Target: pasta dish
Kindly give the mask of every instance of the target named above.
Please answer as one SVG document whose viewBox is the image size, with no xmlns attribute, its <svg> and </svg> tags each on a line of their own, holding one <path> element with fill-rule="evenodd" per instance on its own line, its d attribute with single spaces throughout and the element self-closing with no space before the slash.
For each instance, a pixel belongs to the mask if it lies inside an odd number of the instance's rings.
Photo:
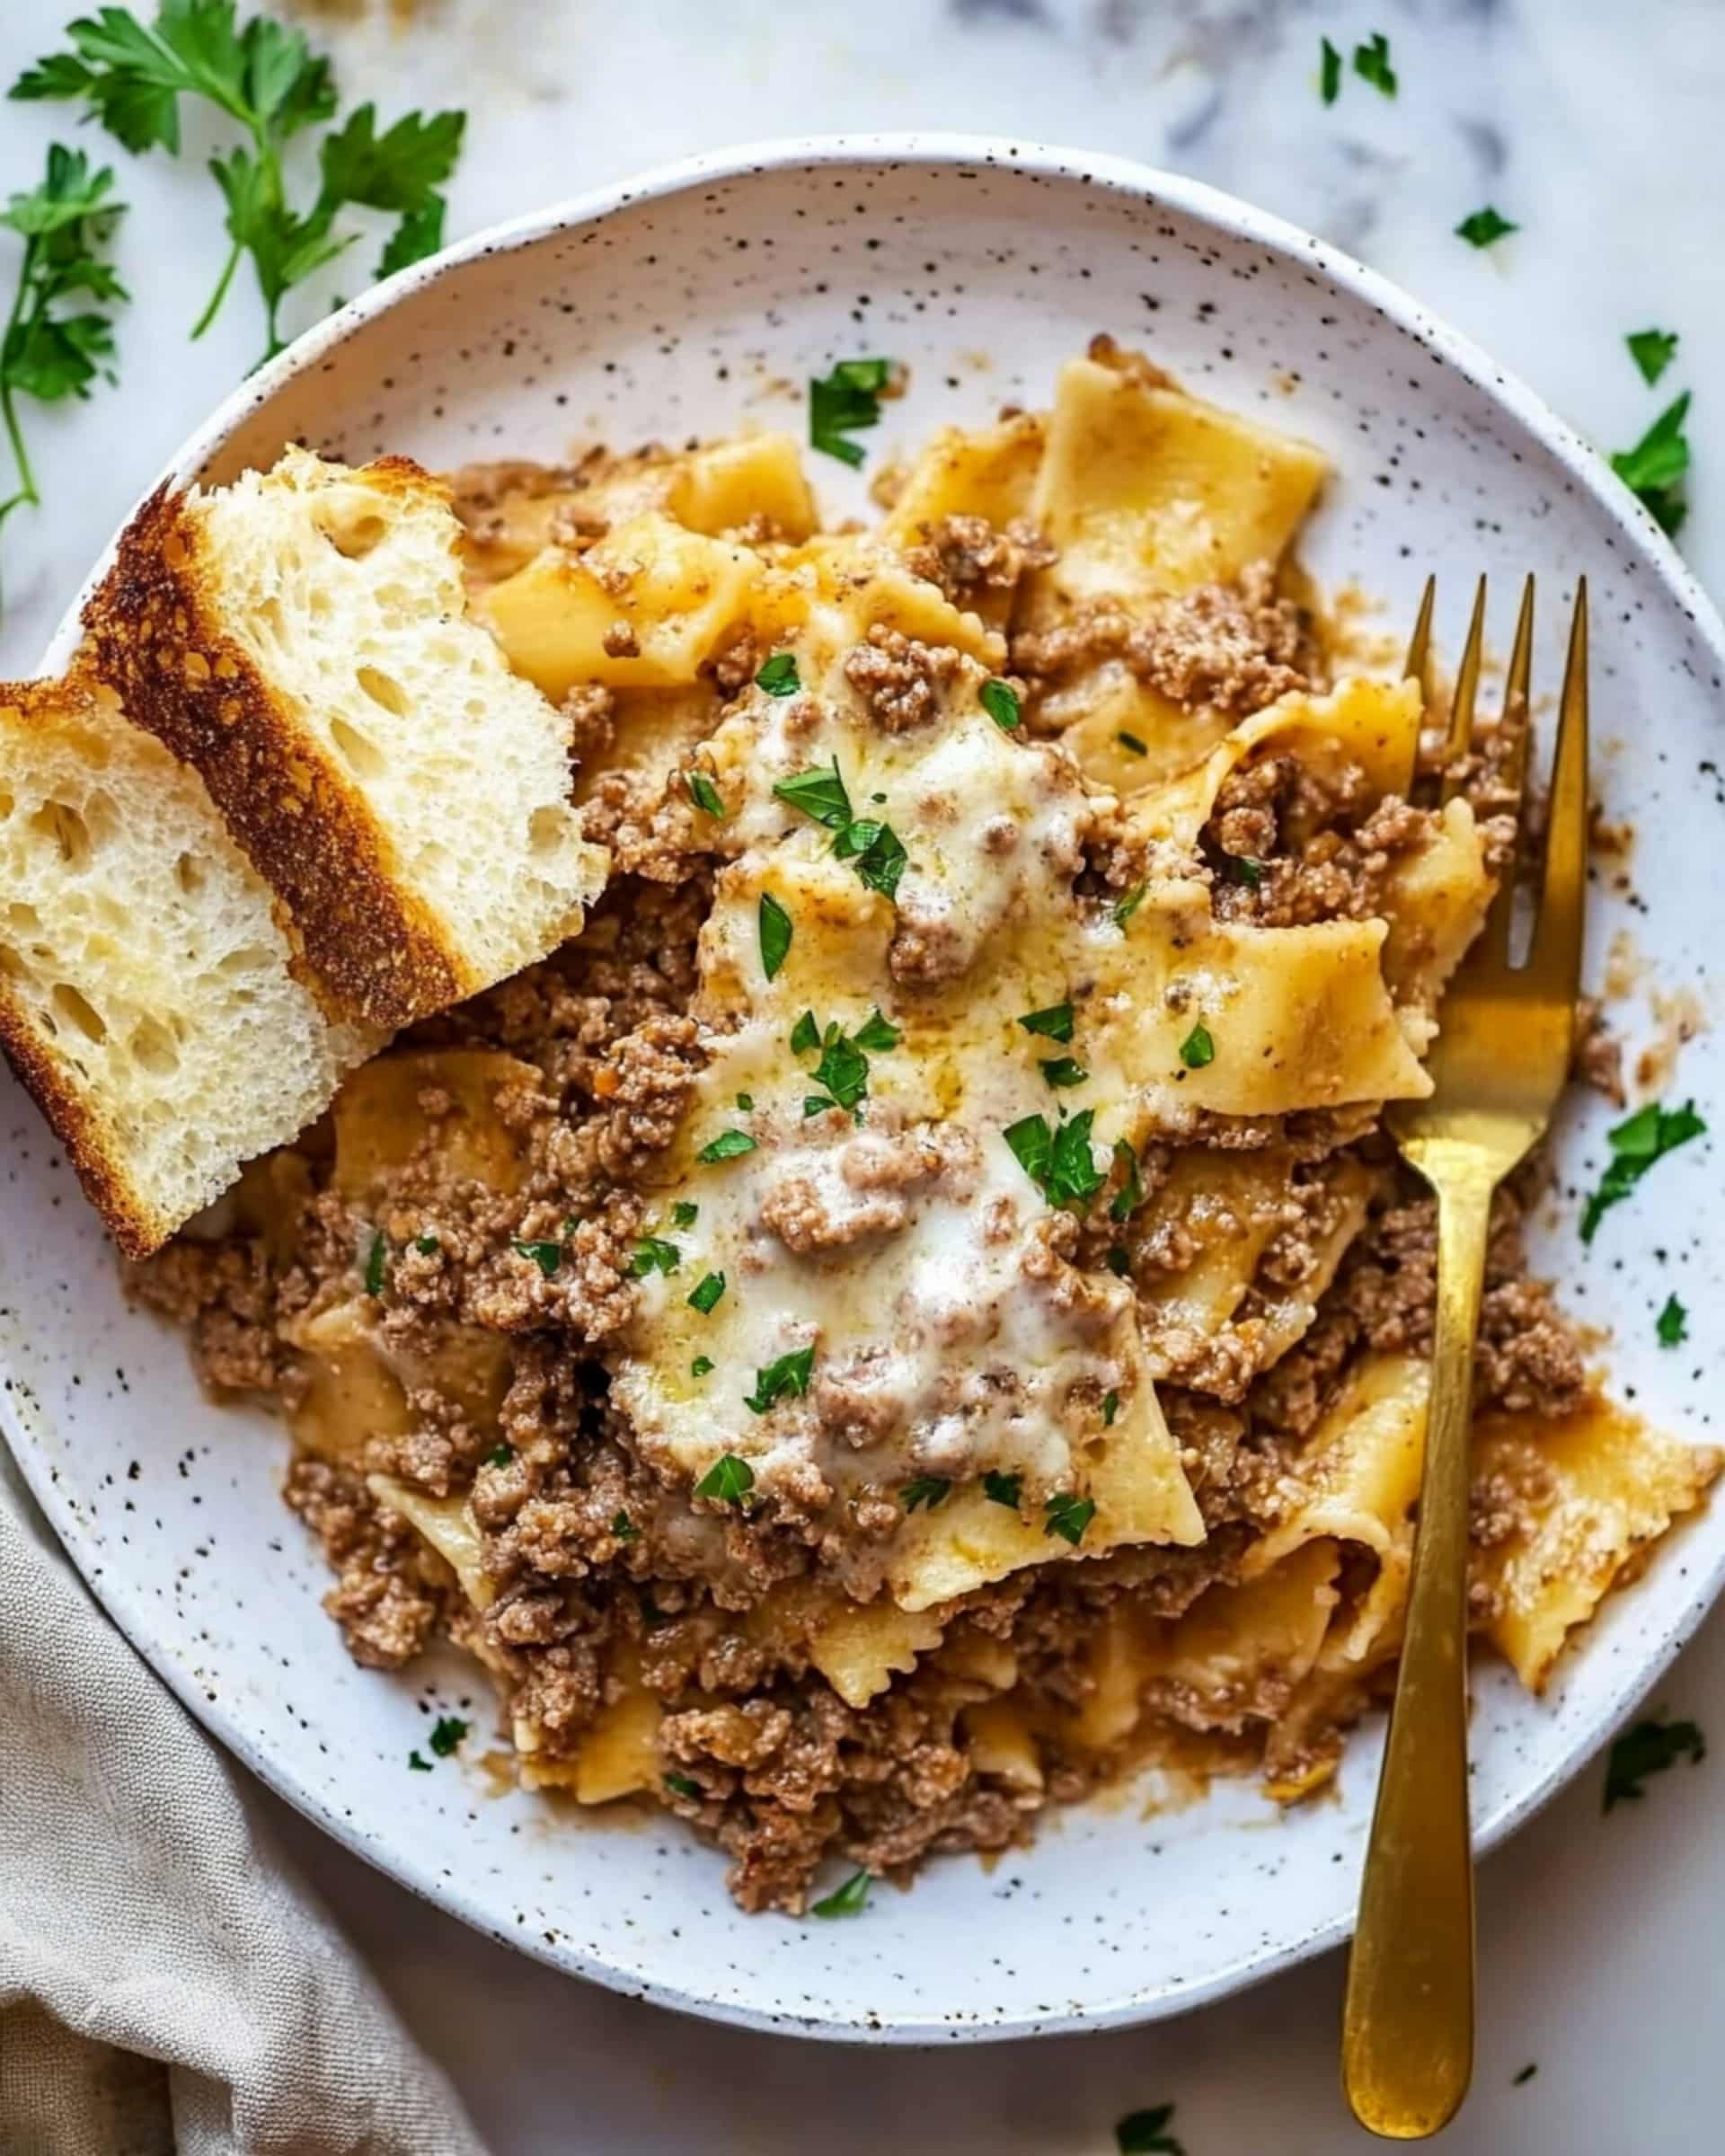
<svg viewBox="0 0 1725 2156">
<path fill-rule="evenodd" d="M 845 1868 L 901 1877 L 927 1852 L 1022 1842 L 1039 1813 L 1156 1756 L 1256 1773 L 1285 1802 L 1316 1790 L 1394 1669 L 1420 1468 L 1435 1257 L 1432 1206 L 1377 1127 L 1384 1103 L 1422 1096 L 1446 982 L 1476 933 L 1515 835 L 1487 752 L 1426 797 L 1421 686 L 1355 666 L 1291 551 L 1326 475 L 1318 452 L 1192 396 L 1102 338 L 1061 372 L 1051 409 L 946 433 L 878 484 L 879 525 L 822 531 L 796 446 L 781 434 L 456 475 L 476 607 L 512 666 L 567 713 L 583 831 L 612 864 L 584 931 L 545 961 L 406 1033 L 347 1078 L 326 1120 L 251 1166 L 234 1196 L 135 1273 L 139 1293 L 188 1323 L 208 1383 L 277 1403 L 295 1439 L 286 1492 L 336 1569 L 327 1604 L 360 1663 L 394 1669 L 443 1634 L 479 1657 L 500 1687 L 521 1780 L 589 1805 L 647 1798 L 721 1847 L 741 1903 L 799 1913 Z M 1520 1246 L 1536 1169 L 1500 1197 L 1476 1364 L 1472 1611 L 1477 1635 L 1538 1690 L 1570 1633 L 1703 1491 L 1719 1464 L 1614 1405 Z"/>
</svg>

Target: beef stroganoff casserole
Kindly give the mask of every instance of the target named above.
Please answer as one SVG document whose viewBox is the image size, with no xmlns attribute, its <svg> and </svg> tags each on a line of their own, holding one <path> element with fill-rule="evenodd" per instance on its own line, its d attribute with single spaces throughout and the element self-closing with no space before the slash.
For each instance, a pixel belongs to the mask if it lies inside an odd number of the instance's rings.
<svg viewBox="0 0 1725 2156">
<path fill-rule="evenodd" d="M 1021 1842 L 1041 1812 L 1158 1755 L 1256 1773 L 1286 1801 L 1317 1789 L 1395 1662 L 1421 1455 L 1435 1252 L 1432 1206 L 1377 1130 L 1383 1104 L 1428 1091 L 1421 1060 L 1514 840 L 1488 750 L 1425 806 L 1421 688 L 1358 668 L 1290 553 L 1325 477 L 1317 452 L 1190 397 L 1147 361 L 1100 339 L 1060 374 L 1051 408 L 944 435 L 880 482 L 875 527 L 821 532 L 796 446 L 783 435 L 455 475 L 474 605 L 515 667 L 567 712 L 586 838 L 609 850 L 611 877 L 582 933 L 544 962 L 409 1032 L 348 1077 L 326 1121 L 252 1166 L 230 1199 L 132 1276 L 138 1296 L 186 1322 L 207 1383 L 278 1402 L 296 1443 L 286 1492 L 336 1569 L 328 1605 L 358 1662 L 394 1669 L 447 1633 L 496 1678 L 523 1780 L 593 1804 L 646 1797 L 721 1847 L 744 1905 L 800 1912 L 844 1866 L 901 1877 L 927 1852 Z M 1614 1406 L 1519 1242 L 1537 1171 L 1500 1197 L 1476 1364 L 1473 1614 L 1479 1635 L 1537 1690 L 1573 1629 L 1709 1482 L 1719 1462 Z M 866 405 L 894 384 L 879 361 L 832 377 Z"/>
</svg>

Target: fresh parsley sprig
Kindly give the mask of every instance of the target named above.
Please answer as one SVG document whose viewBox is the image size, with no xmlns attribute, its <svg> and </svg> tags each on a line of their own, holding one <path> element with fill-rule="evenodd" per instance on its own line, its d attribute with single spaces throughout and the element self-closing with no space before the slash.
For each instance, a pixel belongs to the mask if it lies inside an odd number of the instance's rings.
<svg viewBox="0 0 1725 2156">
<path fill-rule="evenodd" d="M 17 407 L 22 396 L 45 403 L 87 398 L 97 381 L 114 382 L 115 340 L 111 309 L 129 296 L 104 254 L 125 205 L 111 199 L 112 169 L 92 170 L 85 154 L 55 144 L 48 149 L 43 178 L 33 190 L 12 194 L 0 222 L 23 240 L 23 251 L 0 346 L 0 416 L 13 464 L 13 484 L 0 499 L 0 526 L 15 509 L 41 502 Z"/>
<path fill-rule="evenodd" d="M 210 160 L 209 169 L 223 196 L 230 250 L 209 301 L 190 333 L 201 336 L 218 313 L 243 257 L 250 255 L 266 316 L 266 360 L 283 349 L 279 314 L 285 296 L 352 245 L 358 234 L 335 230 L 340 213 L 351 206 L 384 212 L 396 220 L 375 271 L 385 277 L 436 251 L 442 243 L 445 202 L 439 190 L 458 159 L 465 120 L 463 112 L 409 113 L 380 135 L 373 105 L 361 105 L 319 143 L 319 189 L 309 208 L 296 209 L 288 197 L 281 155 L 292 137 L 335 119 L 339 96 L 328 59 L 313 53 L 304 35 L 261 13 L 239 23 L 234 0 L 163 0 L 148 27 L 125 7 L 108 6 L 67 26 L 71 50 L 49 55 L 21 75 L 9 93 L 13 99 L 75 101 L 132 152 L 181 151 L 181 99 L 192 97 L 215 106 L 247 139 Z"/>
<path fill-rule="evenodd" d="M 1692 393 L 1685 390 L 1657 419 L 1632 449 L 1611 455 L 1612 468 L 1632 490 L 1669 537 L 1676 537 L 1686 514 L 1685 479 L 1690 462 L 1690 446 L 1684 430 Z"/>
</svg>

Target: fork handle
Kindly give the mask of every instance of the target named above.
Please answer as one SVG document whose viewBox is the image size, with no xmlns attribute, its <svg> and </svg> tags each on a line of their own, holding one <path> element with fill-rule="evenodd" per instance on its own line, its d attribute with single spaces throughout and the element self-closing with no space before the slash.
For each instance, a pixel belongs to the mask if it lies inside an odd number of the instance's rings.
<svg viewBox="0 0 1725 2156">
<path fill-rule="evenodd" d="M 1429 1162 L 1438 1197 L 1438 1248 L 1436 1327 L 1420 1500 L 1403 1646 L 1372 1828 L 1345 1999 L 1342 2049 L 1343 2089 L 1359 2123 L 1383 2136 L 1414 2140 L 1437 2132 L 1458 2108 L 1471 2079 L 1473 2040 L 1474 1918 L 1466 1757 L 1466 1613 L 1473 1351 L 1479 1317 L 1494 1177 L 1473 1161 Z"/>
</svg>

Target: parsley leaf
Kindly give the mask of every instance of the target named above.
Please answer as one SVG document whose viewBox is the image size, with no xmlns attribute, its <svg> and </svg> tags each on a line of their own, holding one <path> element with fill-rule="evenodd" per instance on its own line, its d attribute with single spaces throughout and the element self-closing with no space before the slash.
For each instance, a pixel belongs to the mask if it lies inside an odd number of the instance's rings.
<svg viewBox="0 0 1725 2156">
<path fill-rule="evenodd" d="M 668 1277 L 679 1269 L 681 1253 L 676 1243 L 650 1235 L 639 1240 L 628 1270 L 631 1277 L 647 1277 L 656 1270 Z"/>
<path fill-rule="evenodd" d="M 1398 79 L 1392 66 L 1389 42 L 1384 33 L 1373 32 L 1367 43 L 1356 46 L 1353 56 L 1354 73 L 1392 99 L 1397 94 Z"/>
<path fill-rule="evenodd" d="M 697 1222 L 699 1209 L 697 1204 L 681 1199 L 673 1205 L 671 1214 L 672 1225 L 679 1229 L 685 1229 L 694 1226 Z"/>
<path fill-rule="evenodd" d="M 755 1415 L 765 1415 L 780 1398 L 805 1396 L 809 1389 L 815 1350 L 812 1346 L 786 1354 L 757 1372 L 755 1393 L 745 1396 L 745 1403 Z"/>
<path fill-rule="evenodd" d="M 1147 892 L 1147 885 L 1140 884 L 1124 895 L 1112 907 L 1112 919 L 1118 926 L 1125 929 L 1141 906 Z"/>
<path fill-rule="evenodd" d="M 421 1755 L 418 1749 L 414 1748 L 409 1753 L 408 1764 L 411 1770 L 425 1772 L 432 1772 L 432 1764 Z"/>
<path fill-rule="evenodd" d="M 717 1135 L 698 1152 L 695 1157 L 700 1163 L 714 1164 L 743 1156 L 756 1149 L 756 1140 L 748 1133 L 736 1129 L 727 1129 Z"/>
<path fill-rule="evenodd" d="M 716 1365 L 711 1358 L 702 1355 L 693 1359 L 690 1365 L 690 1375 L 697 1379 L 709 1375 Z"/>
<path fill-rule="evenodd" d="M 1261 887 L 1263 878 L 1264 865 L 1261 860 L 1251 856 L 1227 856 L 1225 862 L 1225 871 L 1231 880 L 1243 887 L 1255 889 Z"/>
<path fill-rule="evenodd" d="M 877 1052 L 890 1050 L 898 1046 L 902 1037 L 901 1029 L 886 1019 L 877 1005 L 854 1037 L 859 1047 Z"/>
<path fill-rule="evenodd" d="M 762 892 L 758 906 L 758 937 L 764 973 L 768 981 L 774 979 L 782 968 L 792 941 L 792 923 L 787 910 L 770 892 Z"/>
<path fill-rule="evenodd" d="M 694 1485 L 694 1496 L 739 1505 L 754 1485 L 755 1478 L 749 1463 L 734 1454 L 725 1453 Z"/>
<path fill-rule="evenodd" d="M 509 1464 L 515 1458 L 515 1448 L 508 1443 L 501 1443 L 485 1456 L 487 1464 L 501 1467 Z"/>
<path fill-rule="evenodd" d="M 852 822 L 852 808 L 848 792 L 835 756 L 829 770 L 808 769 L 774 785 L 773 794 L 828 828 L 842 829 Z"/>
<path fill-rule="evenodd" d="M 983 1476 L 983 1487 L 986 1498 L 1014 1509 L 1019 1506 L 1022 1486 L 1022 1476 L 989 1471 Z"/>
<path fill-rule="evenodd" d="M 1501 238 L 1518 230 L 1518 225 L 1503 217 L 1496 208 L 1488 205 L 1464 217 L 1455 228 L 1455 233 L 1478 250 L 1487 248 Z"/>
<path fill-rule="evenodd" d="M 1117 1391 L 1111 1390 L 1105 1394 L 1102 1403 L 1102 1417 L 1104 1427 L 1111 1427 L 1117 1418 L 1119 1406 L 1119 1396 Z"/>
<path fill-rule="evenodd" d="M 837 833 L 832 851 L 839 859 L 854 858 L 857 873 L 865 885 L 893 899 L 907 860 L 907 853 L 891 826 L 873 819 L 856 819 Z"/>
<path fill-rule="evenodd" d="M 769 657 L 759 668 L 755 677 L 756 685 L 773 697 L 785 697 L 797 693 L 801 686 L 796 657 L 791 652 L 780 652 Z"/>
<path fill-rule="evenodd" d="M 375 1231 L 369 1248 L 363 1277 L 366 1294 L 374 1297 L 381 1296 L 385 1283 L 387 1244 L 383 1231 Z"/>
<path fill-rule="evenodd" d="M 1039 1067 L 1047 1083 L 1053 1089 L 1069 1089 L 1087 1082 L 1091 1073 L 1069 1056 L 1041 1060 Z"/>
<path fill-rule="evenodd" d="M 792 1053 L 799 1055 L 816 1051 L 819 1047 L 821 1037 L 819 1027 L 811 1012 L 806 1010 L 797 1021 L 789 1038 L 789 1046 Z"/>
<path fill-rule="evenodd" d="M 690 1799 L 700 1800 L 702 1793 L 699 1785 L 688 1776 L 674 1772 L 667 1772 L 662 1776 L 664 1786 L 675 1793 Z"/>
<path fill-rule="evenodd" d="M 1668 535 L 1675 536 L 1687 514 L 1684 483 L 1690 462 L 1689 444 L 1683 429 L 1692 396 L 1685 390 L 1662 412 L 1632 449 L 1611 455 L 1611 466 L 1637 496 Z"/>
<path fill-rule="evenodd" d="M 1146 756 L 1148 753 L 1148 747 L 1139 736 L 1122 729 L 1116 736 L 1120 745 L 1131 754 L 1139 756 Z"/>
<path fill-rule="evenodd" d="M 1656 329 L 1650 329 L 1630 333 L 1625 338 L 1626 346 L 1644 381 L 1650 385 L 1657 384 L 1675 357 L 1679 340 L 1677 334 Z"/>
<path fill-rule="evenodd" d="M 809 380 L 809 440 L 812 446 L 855 468 L 865 459 L 862 446 L 845 437 L 851 433 L 879 423 L 880 397 L 891 386 L 893 364 L 883 358 L 839 361 L 827 376 Z"/>
<path fill-rule="evenodd" d="M 1120 2156 L 1185 2156 L 1183 2146 L 1167 2129 L 1176 2107 L 1171 2103 L 1131 2113 L 1119 2121 L 1116 2126 L 1117 2147 Z"/>
<path fill-rule="evenodd" d="M 219 309 L 243 256 L 250 255 L 266 316 L 268 358 L 282 349 L 279 311 L 287 294 L 352 243 L 358 234 L 335 232 L 336 218 L 350 206 L 385 213 L 397 220 L 376 271 L 387 276 L 442 243 L 444 203 L 438 190 L 453 171 L 461 149 L 465 116 L 458 111 L 406 115 L 379 136 L 373 105 L 362 105 L 319 144 L 319 191 L 309 208 L 298 210 L 288 199 L 281 153 L 293 136 L 334 118 L 338 97 L 328 61 L 312 52 L 303 34 L 261 14 L 238 24 L 234 0 L 163 0 L 148 28 L 125 7 L 109 6 L 68 26 L 72 51 L 50 56 L 21 76 L 10 93 L 19 100 L 75 100 L 131 151 L 181 150 L 181 98 L 206 101 L 243 132 L 245 141 L 212 158 L 209 168 L 224 198 L 231 250 L 210 301 L 191 333 L 200 336 Z"/>
<path fill-rule="evenodd" d="M 1657 1335 L 1661 1345 L 1668 1348 L 1681 1345 L 1687 1338 L 1687 1311 L 1674 1293 L 1668 1297 L 1657 1320 Z"/>
<path fill-rule="evenodd" d="M 1021 700 L 1009 684 L 998 678 L 990 678 L 983 684 L 978 694 L 982 708 L 1002 730 L 1009 733 L 1018 729 L 1022 721 Z"/>
<path fill-rule="evenodd" d="M 1693 1720 L 1662 1722 L 1648 1719 L 1636 1723 L 1614 1743 L 1609 1754 L 1602 1808 L 1607 1813 L 1620 1801 L 1640 1800 L 1645 1795 L 1641 1784 L 1647 1775 L 1667 1770 L 1685 1755 L 1693 1764 L 1699 1764 L 1707 1754 L 1703 1733 Z"/>
<path fill-rule="evenodd" d="M 560 1268 L 562 1254 L 561 1243 L 550 1241 L 528 1241 L 513 1240 L 510 1247 L 518 1254 L 536 1263 L 544 1277 L 548 1280 L 553 1278 Z"/>
<path fill-rule="evenodd" d="M 827 1089 L 825 1093 L 804 1098 L 805 1117 L 836 1108 L 854 1115 L 867 1091 L 871 1060 L 865 1049 L 880 1051 L 896 1047 L 903 1035 L 876 1007 L 854 1037 L 833 1020 L 821 1033 L 811 1012 L 803 1012 L 789 1038 L 792 1050 L 798 1055 L 820 1050 L 812 1082 Z"/>
<path fill-rule="evenodd" d="M 1340 89 L 1342 68 L 1341 53 L 1326 36 L 1321 39 L 1321 58 L 1320 88 L 1322 102 L 1327 106 L 1335 103 Z"/>
<path fill-rule="evenodd" d="M 1089 1139 L 1094 1111 L 1087 1109 L 1053 1129 L 1040 1114 L 1025 1118 L 1004 1130 L 1004 1140 L 1030 1177 L 1051 1205 L 1085 1204 L 1105 1179 L 1092 1157 Z"/>
<path fill-rule="evenodd" d="M 899 1495 L 907 1515 L 913 1513 L 924 1504 L 931 1510 L 937 1508 L 950 1494 L 952 1485 L 949 1479 L 921 1475 L 904 1487 Z"/>
<path fill-rule="evenodd" d="M 865 1906 L 871 1883 L 871 1875 L 863 1869 L 852 1874 L 833 1894 L 812 1904 L 812 1913 L 825 1920 L 859 1914 Z"/>
<path fill-rule="evenodd" d="M 1122 1245 L 1117 1243 L 1110 1246 L 1104 1256 L 1104 1262 L 1108 1269 L 1117 1277 L 1124 1278 L 1129 1275 L 1131 1263 L 1129 1251 Z"/>
<path fill-rule="evenodd" d="M 626 1510 L 618 1510 L 611 1524 L 611 1534 L 620 1542 L 627 1542 L 641 1540 L 641 1532 L 632 1523 Z"/>
<path fill-rule="evenodd" d="M 1070 1493 L 1057 1493 L 1045 1500 L 1045 1535 L 1058 1534 L 1075 1546 L 1080 1542 L 1097 1509 L 1094 1499 L 1079 1498 Z"/>
<path fill-rule="evenodd" d="M 710 1314 L 725 1293 L 726 1277 L 722 1272 L 709 1271 L 686 1298 L 688 1304 L 703 1314 Z"/>
<path fill-rule="evenodd" d="M 1695 1112 L 1693 1100 L 1679 1109 L 1668 1110 L 1657 1103 L 1650 1103 L 1607 1133 L 1613 1156 L 1597 1191 L 1588 1198 L 1580 1226 L 1581 1241 L 1590 1244 L 1605 1212 L 1625 1198 L 1655 1162 L 1668 1153 L 1706 1131 L 1707 1126 Z"/>
<path fill-rule="evenodd" d="M 689 796 L 695 807 L 716 819 L 723 819 L 728 812 L 713 782 L 707 773 L 696 771 L 686 774 L 686 783 Z"/>
<path fill-rule="evenodd" d="M 1113 1149 L 1114 1163 L 1121 1171 L 1122 1183 L 1109 1204 L 1109 1218 L 1117 1223 L 1124 1223 L 1143 1201 L 1144 1194 L 1137 1157 L 1135 1150 L 1127 1140 L 1116 1140 Z"/>
<path fill-rule="evenodd" d="M 1534 2077 L 1537 2071 L 1537 2063 L 1529 2063 L 1520 2069 L 1512 2079 L 1512 2086 L 1518 2087 L 1523 2086 Z"/>
<path fill-rule="evenodd" d="M 419 1253 L 426 1256 L 436 1254 L 440 1249 L 439 1240 L 434 1233 L 427 1232 L 414 1238 L 413 1248 Z"/>
<path fill-rule="evenodd" d="M 1074 1034 L 1074 1008 L 1069 1000 L 1061 1003 L 1023 1014 L 1016 1021 L 1027 1032 L 1064 1043 L 1070 1043 Z"/>
<path fill-rule="evenodd" d="M 125 302 L 129 296 L 102 253 L 126 206 L 111 199 L 112 169 L 92 170 L 84 154 L 54 144 L 48 150 L 42 181 L 31 190 L 11 195 L 0 222 L 24 241 L 13 301 L 0 339 L 0 415 L 16 476 L 11 490 L 0 496 L 0 526 L 14 509 L 41 502 L 16 405 L 21 395 L 48 403 L 88 397 L 98 380 L 114 382 L 115 345 L 111 315 L 100 310 Z"/>
<path fill-rule="evenodd" d="M 1190 1031 L 1179 1048 L 1180 1060 L 1189 1069 L 1199 1069 L 1208 1065 L 1215 1058 L 1215 1044 L 1209 1032 L 1200 1021 L 1194 1024 Z"/>
<path fill-rule="evenodd" d="M 448 1757 L 454 1754 L 469 1731 L 469 1724 L 464 1720 L 453 1716 L 440 1716 L 435 1723 L 429 1740 L 431 1750 L 438 1757 Z"/>
</svg>

